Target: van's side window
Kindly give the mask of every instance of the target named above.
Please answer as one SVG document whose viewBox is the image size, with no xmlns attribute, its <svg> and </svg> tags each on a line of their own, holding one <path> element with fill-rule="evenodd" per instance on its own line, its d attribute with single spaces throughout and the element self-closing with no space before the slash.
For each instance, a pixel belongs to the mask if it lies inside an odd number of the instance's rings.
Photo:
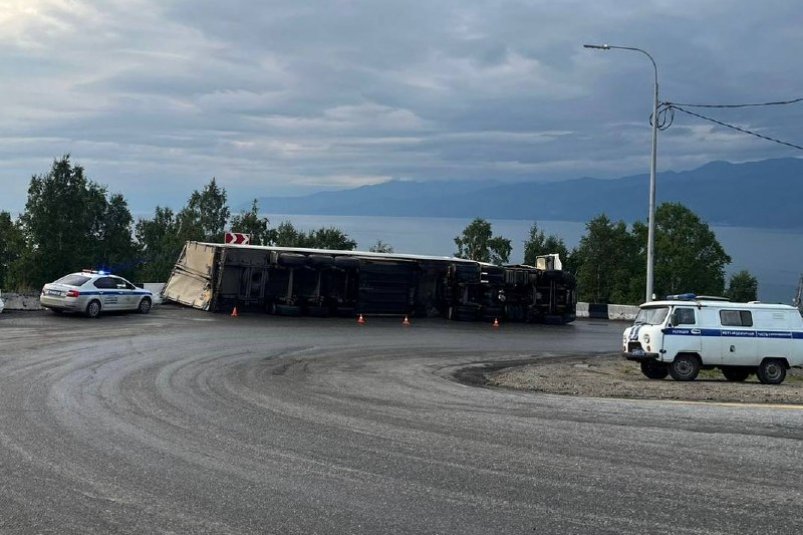
<svg viewBox="0 0 803 535">
<path fill-rule="evenodd" d="M 695 312 L 693 308 L 676 308 L 674 314 L 676 325 L 693 325 L 696 323 L 695 318 Z"/>
<path fill-rule="evenodd" d="M 721 324 L 724 326 L 745 326 L 749 327 L 753 325 L 752 314 L 750 311 L 740 310 L 722 310 L 718 313 L 720 314 Z"/>
</svg>

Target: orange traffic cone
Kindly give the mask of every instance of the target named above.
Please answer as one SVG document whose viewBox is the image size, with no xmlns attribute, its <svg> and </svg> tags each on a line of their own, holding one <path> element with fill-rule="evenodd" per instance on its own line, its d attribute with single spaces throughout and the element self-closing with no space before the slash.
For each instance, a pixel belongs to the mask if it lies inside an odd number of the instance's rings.
<svg viewBox="0 0 803 535">
<path fill-rule="evenodd" d="M 231 317 L 237 317 L 239 316 L 236 305 L 233 309 L 232 314 L 231 312 Z"/>
<path fill-rule="evenodd" d="M 367 323 L 366 322 L 362 314 L 360 314 L 358 318 L 357 323 L 362 325 L 363 324 Z"/>
<path fill-rule="evenodd" d="M 492 326 L 495 328 L 498 328 L 500 325 L 498 319 L 499 318 L 495 318 Z"/>
<path fill-rule="evenodd" d="M 407 315 L 405 315 L 402 324 L 405 326 L 410 326 L 411 324 Z"/>
</svg>

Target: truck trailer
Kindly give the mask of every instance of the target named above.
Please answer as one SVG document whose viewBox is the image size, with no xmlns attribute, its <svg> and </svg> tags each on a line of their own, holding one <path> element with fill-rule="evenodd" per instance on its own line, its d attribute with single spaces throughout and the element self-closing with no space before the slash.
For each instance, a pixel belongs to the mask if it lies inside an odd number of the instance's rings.
<svg viewBox="0 0 803 535">
<path fill-rule="evenodd" d="M 163 291 L 163 297 L 177 303 L 213 312 L 230 312 L 235 308 L 291 316 L 323 316 L 392 315 L 418 317 L 440 316 L 459 321 L 510 321 L 564 324 L 575 320 L 576 286 L 574 276 L 562 270 L 559 255 L 547 255 L 537 258 L 536 266 L 520 265 L 500 266 L 458 258 L 386 253 L 206 243 L 190 241 L 186 243 Z"/>
</svg>

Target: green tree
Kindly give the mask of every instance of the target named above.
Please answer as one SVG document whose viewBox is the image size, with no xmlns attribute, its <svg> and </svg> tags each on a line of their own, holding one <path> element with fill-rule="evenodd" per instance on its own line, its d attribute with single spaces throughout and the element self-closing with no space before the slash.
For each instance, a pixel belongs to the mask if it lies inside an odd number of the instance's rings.
<svg viewBox="0 0 803 535">
<path fill-rule="evenodd" d="M 538 227 L 537 222 L 533 222 L 530 228 L 528 238 L 524 243 L 524 264 L 535 266 L 537 256 L 538 256 L 550 253 L 545 249 L 546 235 L 543 230 Z"/>
<path fill-rule="evenodd" d="M 587 233 L 581 239 L 575 254 L 577 263 L 577 279 L 580 300 L 598 303 L 624 303 L 633 302 L 633 277 L 642 275 L 635 263 L 639 260 L 637 246 L 625 223 L 621 221 L 615 223 L 603 214 L 586 223 Z"/>
<path fill-rule="evenodd" d="M 201 241 L 217 243 L 223 243 L 225 230 L 230 214 L 226 201 L 226 192 L 224 188 L 219 188 L 214 177 L 200 192 L 196 190 L 192 192 L 185 206 L 176 215 L 170 208 L 157 206 L 153 219 L 141 219 L 136 223 L 135 232 L 136 240 L 142 252 L 142 261 L 138 275 L 142 280 L 156 282 L 167 280 L 186 241 Z"/>
<path fill-rule="evenodd" d="M 305 247 L 338 250 L 352 250 L 356 248 L 357 243 L 341 230 L 335 227 L 329 227 L 325 228 L 320 228 L 309 232 L 306 237 L 305 242 Z"/>
<path fill-rule="evenodd" d="M 217 243 L 223 243 L 226 225 L 230 216 L 230 211 L 227 205 L 227 196 L 225 188 L 219 188 L 214 176 L 201 192 L 193 191 L 186 206 L 178 213 L 179 231 L 185 241 L 193 240 Z"/>
<path fill-rule="evenodd" d="M 119 229 L 106 226 L 124 225 L 120 221 L 130 221 L 130 213 L 126 217 L 127 207 L 122 196 L 114 196 L 115 204 L 112 208 L 106 197 L 105 188 L 86 178 L 82 167 L 71 163 L 69 154 L 55 161 L 49 173 L 32 177 L 29 187 L 25 213 L 19 218 L 26 242 L 26 251 L 18 260 L 12 270 L 17 278 L 17 285 L 35 287 L 77 269 L 96 266 L 105 256 L 126 254 L 125 249 L 112 251 L 115 240 L 108 241 Z"/>
<path fill-rule="evenodd" d="M 244 233 L 251 235 L 251 243 L 255 245 L 268 245 L 275 240 L 275 233 L 269 229 L 269 219 L 266 217 L 259 217 L 259 209 L 258 200 L 254 198 L 250 210 L 244 211 L 232 218 L 230 231 Z"/>
<path fill-rule="evenodd" d="M 133 219 L 128 207 L 127 202 L 121 194 L 114 194 L 110 198 L 105 208 L 101 223 L 93 266 L 101 266 L 111 269 L 116 273 L 132 279 L 136 269 L 138 254 L 138 249 L 132 238 L 132 231 Z"/>
<path fill-rule="evenodd" d="M 564 270 L 574 272 L 572 253 L 567 247 L 563 239 L 555 235 L 546 235 L 538 226 L 535 221 L 531 226 L 528 238 L 524 243 L 524 264 L 529 265 L 535 265 L 537 256 L 549 254 L 558 253 L 562 262 Z"/>
<path fill-rule="evenodd" d="M 393 253 L 394 251 L 393 247 L 389 244 L 385 243 L 381 240 L 378 240 L 374 245 L 370 246 L 369 250 L 370 252 L 385 253 Z"/>
<path fill-rule="evenodd" d="M 275 245 L 285 247 L 313 248 L 337 250 L 352 250 L 356 247 L 357 243 L 341 230 L 335 227 L 324 227 L 306 232 L 296 229 L 291 222 L 282 222 L 277 228 L 275 234 Z"/>
<path fill-rule="evenodd" d="M 758 290 L 758 280 L 745 269 L 734 274 L 730 278 L 728 288 L 725 295 L 733 301 L 741 302 L 745 302 L 757 300 Z"/>
<path fill-rule="evenodd" d="M 12 219 L 9 212 L 2 211 L 0 214 L 0 289 L 12 289 L 11 282 L 11 278 L 12 268 L 25 253 L 25 242 L 22 230 L 19 225 L 19 222 Z"/>
<path fill-rule="evenodd" d="M 508 262 L 512 249 L 511 240 L 501 237 L 493 236 L 491 223 L 481 218 L 476 218 L 464 229 L 462 235 L 455 237 L 454 240 L 459 250 L 454 254 L 459 258 L 464 258 L 484 262 L 489 262 L 500 265 Z"/>
<path fill-rule="evenodd" d="M 281 247 L 305 247 L 305 239 L 306 237 L 304 233 L 296 229 L 292 223 L 288 221 L 284 221 L 278 226 L 273 237 L 273 245 Z"/>
<path fill-rule="evenodd" d="M 170 208 L 157 206 L 153 219 L 140 219 L 137 223 L 135 229 L 135 235 L 142 252 L 142 261 L 140 266 L 139 277 L 142 281 L 151 282 L 163 282 L 167 280 L 173 268 L 185 241 L 179 231 L 179 224 L 178 219 Z"/>
<path fill-rule="evenodd" d="M 725 288 L 725 267 L 731 260 L 722 247 L 710 227 L 693 212 L 680 203 L 662 203 L 656 211 L 655 222 L 655 255 L 654 286 L 656 296 L 689 292 L 708 295 L 723 295 Z M 634 234 L 642 247 L 641 258 L 646 258 L 647 227 L 643 222 L 637 222 L 634 226 Z"/>
</svg>

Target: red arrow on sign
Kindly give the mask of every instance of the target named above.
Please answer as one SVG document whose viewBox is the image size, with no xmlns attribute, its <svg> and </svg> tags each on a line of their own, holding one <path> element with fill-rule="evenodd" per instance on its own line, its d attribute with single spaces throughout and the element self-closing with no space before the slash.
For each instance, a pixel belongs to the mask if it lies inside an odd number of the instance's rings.
<svg viewBox="0 0 803 535">
<path fill-rule="evenodd" d="M 245 245 L 250 243 L 250 234 L 231 232 L 225 232 L 225 244 L 241 244 Z"/>
</svg>

